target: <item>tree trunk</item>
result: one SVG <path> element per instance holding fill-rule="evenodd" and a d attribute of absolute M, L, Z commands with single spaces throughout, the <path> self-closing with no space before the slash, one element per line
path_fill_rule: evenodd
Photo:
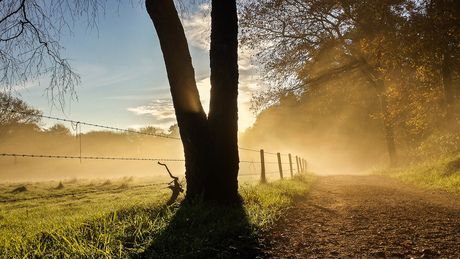
<path fill-rule="evenodd" d="M 231 202 L 238 201 L 238 187 L 237 183 L 238 163 L 237 130 L 237 90 L 238 78 L 237 55 L 237 34 L 236 5 L 235 0 L 213 1 L 212 20 L 211 55 L 211 95 L 210 114 L 208 119 L 202 107 L 197 87 L 191 58 L 185 34 L 176 9 L 173 0 L 146 0 L 146 8 L 153 22 L 159 38 L 168 76 L 176 116 L 184 149 L 187 187 L 186 200 L 192 200 L 201 196 L 206 200 L 215 200 L 221 202 Z"/>
<path fill-rule="evenodd" d="M 215 195 L 222 196 L 223 199 L 230 201 L 238 197 L 238 182 L 237 178 L 239 166 L 239 159 L 237 142 L 238 118 L 237 98 L 238 94 L 238 68 L 237 57 L 238 41 L 237 37 L 238 33 L 236 0 L 218 0 L 212 1 L 211 20 L 212 24 L 211 33 L 210 65 L 211 69 L 211 95 L 209 117 L 208 119 L 216 154 L 215 161 L 216 177 L 215 182 L 218 183 Z"/>
<path fill-rule="evenodd" d="M 395 167 L 398 163 L 398 159 L 397 155 L 395 142 L 394 137 L 393 124 L 390 116 L 388 110 L 388 103 L 386 97 L 386 89 L 385 84 L 383 79 L 379 78 L 379 76 L 375 69 L 368 63 L 363 55 L 359 51 L 353 50 L 354 55 L 352 58 L 353 61 L 357 61 L 360 65 L 360 70 L 363 75 L 368 82 L 373 86 L 377 93 L 379 100 L 380 104 L 380 108 L 383 118 L 384 130 L 387 147 L 390 161 L 390 167 Z"/>
<path fill-rule="evenodd" d="M 389 114 L 388 109 L 388 103 L 386 99 L 386 95 L 383 92 L 379 94 L 380 107 L 383 118 L 384 127 L 385 135 L 390 162 L 390 167 L 394 167 L 398 165 L 398 160 L 396 151 L 392 121 Z"/>

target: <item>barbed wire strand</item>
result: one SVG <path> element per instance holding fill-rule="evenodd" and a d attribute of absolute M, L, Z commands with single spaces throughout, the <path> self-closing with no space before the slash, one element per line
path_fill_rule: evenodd
<path fill-rule="evenodd" d="M 108 157 L 86 156 L 76 156 L 54 155 L 47 155 L 25 154 L 3 153 L 0 153 L 0 157 L 15 157 L 15 163 L 17 162 L 16 160 L 18 157 L 41 158 L 50 158 L 63 159 L 98 160 L 115 160 L 138 161 L 157 161 L 178 162 L 185 162 L 185 159 L 160 158 L 138 158 L 116 157 Z M 240 161 L 240 163 L 260 163 L 260 161 Z M 272 162 L 268 161 L 264 164 L 277 164 L 279 163 L 274 161 Z M 285 165 L 289 165 L 289 162 L 283 162 L 285 163 L 280 163 Z"/>
<path fill-rule="evenodd" d="M 241 163 L 260 163 L 260 161 L 246 161 L 242 160 L 244 161 L 238 161 Z"/>
<path fill-rule="evenodd" d="M 3 112 L 18 113 L 20 114 L 50 119 L 59 121 L 70 122 L 73 128 L 75 127 L 74 131 L 79 124 L 80 128 L 80 137 L 81 135 L 81 125 L 85 125 L 95 127 L 112 130 L 125 132 L 129 133 L 146 135 L 159 137 L 177 140 L 181 140 L 181 138 L 158 134 L 137 131 L 128 129 L 124 129 L 110 126 L 106 126 L 97 124 L 84 122 L 68 119 L 59 118 L 40 114 L 18 111 L 10 109 L 0 108 Z M 260 150 L 251 149 L 242 147 L 239 147 L 238 149 L 247 151 L 256 152 L 260 152 Z M 272 154 L 276 155 L 276 153 L 266 152 L 264 153 L 268 154 Z"/>
<path fill-rule="evenodd" d="M 34 116 L 49 119 L 73 123 L 75 125 L 79 125 L 77 124 L 107 129 L 125 132 L 130 133 L 147 135 L 165 138 L 179 140 L 181 138 L 164 135 L 150 133 L 131 130 L 129 129 L 124 129 L 108 126 L 100 125 L 92 123 L 82 122 L 73 120 L 54 117 L 38 114 L 19 111 L 9 109 L 1 108 L 2 111 L 13 113 L 17 113 L 25 115 Z"/>
<path fill-rule="evenodd" d="M 97 160 L 117 160 L 138 161 L 157 161 L 178 162 L 185 162 L 185 160 L 183 159 L 160 158 L 137 158 L 115 157 L 98 157 L 88 156 L 84 157 L 76 156 L 66 156 L 48 155 L 44 155 L 24 154 L 20 154 L 2 153 L 0 156 L 7 157 L 14 157 L 16 158 L 21 157 L 42 158 L 48 158 L 69 159 L 76 159 Z"/>
<path fill-rule="evenodd" d="M 260 152 L 260 150 L 251 149 L 247 148 L 239 147 L 240 150 L 248 151 L 255 152 Z"/>

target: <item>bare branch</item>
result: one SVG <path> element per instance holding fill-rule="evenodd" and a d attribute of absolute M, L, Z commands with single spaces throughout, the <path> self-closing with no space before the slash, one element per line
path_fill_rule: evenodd
<path fill-rule="evenodd" d="M 40 82 L 45 77 L 49 77 L 49 85 L 46 89 L 47 96 L 53 104 L 60 108 L 64 108 L 66 96 L 71 100 L 76 98 L 75 87 L 81 82 L 80 77 L 71 66 L 67 58 L 62 57 L 61 52 L 63 48 L 59 42 L 62 35 L 72 35 L 72 29 L 79 18 L 87 22 L 87 27 L 92 30 L 97 27 L 97 18 L 99 14 L 105 11 L 105 0 L 83 0 L 79 1 L 61 0 L 0 0 L 0 85 L 6 90 L 10 91 L 31 82 Z"/>

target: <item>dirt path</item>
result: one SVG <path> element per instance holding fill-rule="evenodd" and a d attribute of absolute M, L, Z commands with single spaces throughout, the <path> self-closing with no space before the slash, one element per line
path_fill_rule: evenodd
<path fill-rule="evenodd" d="M 272 231 L 264 237 L 264 257 L 271 258 L 460 258 L 460 195 L 449 194 L 439 191 L 426 190 L 411 186 L 388 178 L 376 176 L 324 176 L 319 178 L 310 195 L 305 199 L 299 201 L 296 206 L 287 213 Z"/>

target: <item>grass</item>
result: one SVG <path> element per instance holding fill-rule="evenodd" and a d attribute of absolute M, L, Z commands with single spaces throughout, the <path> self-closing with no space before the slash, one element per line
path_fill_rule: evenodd
<path fill-rule="evenodd" d="M 137 182 L 127 181 L 109 181 L 89 182 L 75 181 L 63 182 L 64 189 L 56 189 L 59 183 L 48 184 L 48 188 L 43 189 L 43 184 L 33 183 L 24 184 L 28 191 L 14 194 L 10 192 L 19 185 L 0 185 L 0 200 L 14 199 L 59 194 L 63 192 L 75 192 L 89 189 L 106 188 L 106 191 L 76 195 L 67 195 L 53 198 L 19 201 L 0 204 L 0 258 L 130 258 L 142 257 L 165 258 L 240 257 L 256 253 L 257 236 L 263 231 L 269 229 L 273 224 L 294 201 L 295 196 L 305 195 L 314 179 L 312 175 L 296 175 L 293 179 L 273 182 L 265 185 L 245 185 L 240 187 L 240 193 L 244 201 L 241 207 L 230 208 L 197 202 L 191 205 L 177 203 L 170 207 L 164 206 L 171 192 L 166 188 L 155 186 L 143 188 L 114 188 L 124 185 L 135 186 Z"/>
<path fill-rule="evenodd" d="M 99 257 L 114 253 L 113 238 L 117 236 L 118 227 L 123 227 L 129 225 L 125 221 L 140 222 L 145 215 L 136 213 L 141 211 L 147 213 L 153 208 L 160 207 L 168 197 L 169 193 L 164 186 L 148 186 L 144 188 L 118 189 L 127 182 L 123 180 L 114 181 L 110 184 L 104 184 L 104 180 L 96 181 L 86 181 L 63 183 L 65 189 L 57 190 L 58 183 L 26 183 L 20 184 L 27 187 L 27 192 L 12 194 L 9 190 L 14 189 L 16 185 L 4 185 L 0 187 L 2 195 L 1 200 L 28 199 L 42 196 L 50 198 L 44 198 L 2 203 L 0 207 L 0 258 L 45 257 L 78 257 L 85 254 L 91 257 Z M 136 183 L 128 183 L 135 186 L 151 184 L 159 181 L 152 178 L 150 182 L 141 179 Z M 136 216 L 130 220 L 122 217 L 127 211 Z M 75 195 L 66 195 L 72 193 L 83 193 Z"/>
<path fill-rule="evenodd" d="M 426 188 L 433 189 L 439 189 L 454 193 L 460 193 L 460 152 L 458 154 L 434 161 L 427 162 L 423 164 L 418 165 L 386 170 L 379 171 L 376 173 L 390 176 L 401 180 L 410 183 Z"/>

